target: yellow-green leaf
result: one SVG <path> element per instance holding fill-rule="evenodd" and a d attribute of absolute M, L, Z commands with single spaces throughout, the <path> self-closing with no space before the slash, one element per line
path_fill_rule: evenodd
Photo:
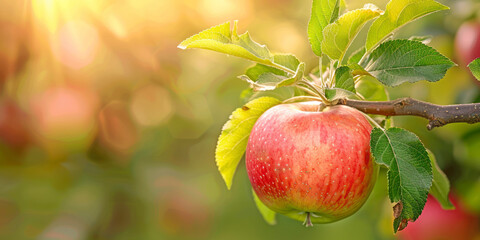
<path fill-rule="evenodd" d="M 216 150 L 215 158 L 218 169 L 222 176 L 226 184 L 228 189 L 230 189 L 235 171 L 246 149 L 246 147 L 250 133 L 257 119 L 268 109 L 280 103 L 280 101 L 275 98 L 269 97 L 260 97 L 249 102 L 240 108 L 236 109 L 232 114 L 229 121 L 223 126 L 222 132 L 218 140 Z"/>
<path fill-rule="evenodd" d="M 363 56 L 365 54 L 366 50 L 364 47 L 360 47 L 362 48 L 358 49 L 354 52 L 352 54 L 348 59 L 347 63 L 350 64 L 358 64 Z"/>
<path fill-rule="evenodd" d="M 182 49 L 195 48 L 207 49 L 231 55 L 248 59 L 253 61 L 270 65 L 275 61 L 273 56 L 265 45 L 261 45 L 253 41 L 250 37 L 248 31 L 241 35 L 237 35 L 237 21 L 234 21 L 233 28 L 231 30 L 231 24 L 228 22 L 218 25 L 203 31 L 185 40 L 177 46 Z"/>
<path fill-rule="evenodd" d="M 334 21 L 338 18 L 340 1 L 338 0 L 313 0 L 312 4 L 312 8 L 311 17 L 309 21 L 308 28 L 308 36 L 313 52 L 320 57 L 322 53 L 321 48 L 321 44 L 323 37 L 323 30 L 326 26 Z"/>
<path fill-rule="evenodd" d="M 367 53 L 389 36 L 394 31 L 407 23 L 429 14 L 437 11 L 450 9 L 449 8 L 433 0 L 391 0 L 386 7 L 385 13 L 373 22 L 369 30 L 367 37 L 366 45 Z"/>
<path fill-rule="evenodd" d="M 258 75 L 256 79 L 251 79 L 248 75 L 243 75 L 239 76 L 239 78 L 249 83 L 251 87 L 254 91 L 269 91 L 281 87 L 291 86 L 302 79 L 304 73 L 305 67 L 305 63 L 301 62 L 298 66 L 296 71 L 294 75 L 290 77 L 286 77 L 283 75 L 279 75 L 275 73 L 269 71 L 265 71 L 265 72 Z M 263 70 L 269 70 L 271 69 L 258 67 L 257 66 L 251 69 L 256 72 L 254 73 L 258 73 Z"/>
<path fill-rule="evenodd" d="M 270 209 L 265 205 L 261 201 L 252 189 L 252 192 L 255 203 L 257 208 L 266 222 L 270 225 L 275 225 L 276 223 L 276 212 Z"/>
<path fill-rule="evenodd" d="M 330 58 L 338 60 L 343 58 L 349 46 L 366 22 L 380 15 L 381 10 L 371 4 L 366 4 L 364 8 L 351 11 L 346 13 L 340 17 L 334 22 L 326 26 L 323 31 L 323 40 L 321 45 L 323 53 L 327 54 Z"/>
<path fill-rule="evenodd" d="M 277 53 L 273 55 L 274 63 L 283 66 L 293 71 L 295 71 L 300 63 L 300 61 L 292 54 Z"/>

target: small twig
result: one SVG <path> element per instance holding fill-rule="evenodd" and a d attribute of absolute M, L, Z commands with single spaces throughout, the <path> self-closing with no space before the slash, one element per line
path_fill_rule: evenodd
<path fill-rule="evenodd" d="M 298 83 L 307 87 L 307 88 L 311 90 L 316 94 L 313 95 L 320 97 L 324 103 L 329 103 L 330 101 L 326 98 L 322 92 L 322 90 L 316 87 L 315 84 L 313 84 L 308 81 L 305 81 L 303 80 Z"/>
<path fill-rule="evenodd" d="M 452 123 L 458 123 L 462 122 L 471 124 L 480 122 L 480 103 L 445 105 L 438 105 L 409 98 L 396 99 L 398 100 L 378 102 L 380 101 L 365 101 L 345 99 L 340 99 L 336 104 L 350 106 L 368 114 L 374 114 L 388 116 L 396 116 L 409 115 L 422 117 L 429 120 L 427 127 L 428 131 L 436 127 L 440 127 Z"/>
<path fill-rule="evenodd" d="M 318 97 L 312 96 L 297 96 L 295 97 L 294 97 L 284 100 L 283 103 L 291 103 L 299 101 L 316 101 L 323 102 L 323 99 Z"/>
<path fill-rule="evenodd" d="M 301 85 L 303 84 L 299 84 L 296 86 L 300 89 L 313 96 L 318 96 L 318 94 L 306 86 Z"/>
<path fill-rule="evenodd" d="M 323 64 L 323 55 L 322 53 L 319 57 L 319 77 L 322 82 L 324 81 L 323 76 L 323 68 L 322 70 Z"/>

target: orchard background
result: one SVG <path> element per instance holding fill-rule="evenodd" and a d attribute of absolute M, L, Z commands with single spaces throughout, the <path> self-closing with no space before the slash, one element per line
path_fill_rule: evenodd
<path fill-rule="evenodd" d="M 353 216 L 335 223 L 307 228 L 285 217 L 278 217 L 276 226 L 268 226 L 259 215 L 251 196 L 251 187 L 242 161 L 237 171 L 234 188 L 228 192 L 214 162 L 216 140 L 223 125 L 232 111 L 247 101 L 240 96 L 248 84 L 236 78 L 250 63 L 240 59 L 206 51 L 181 51 L 176 47 L 183 39 L 208 27 L 232 20 L 240 20 L 239 31 L 249 30 L 255 41 L 266 44 L 274 52 L 291 52 L 306 61 L 308 71 L 318 64 L 308 42 L 307 30 L 311 1 L 276 0 L 221 0 L 179 1 L 159 0 L 92 1 L 42 0 L 2 1 L 0 12 L 0 192 L 0 239 L 295 239 L 394 239 L 391 223 L 393 218 L 384 178 L 379 180 L 366 204 Z M 420 82 L 412 84 L 406 83 L 389 92 L 392 99 L 408 96 L 438 104 L 480 102 L 480 85 L 467 71 L 454 46 L 455 36 L 462 23 L 469 21 L 480 23 L 480 1 L 438 1 L 452 9 L 432 14 L 402 28 L 396 36 L 433 35 L 430 45 L 460 65 L 448 71 L 444 79 L 435 83 Z M 425 145 L 435 153 L 438 163 L 450 179 L 452 190 L 467 211 L 479 217 L 480 207 L 480 125 L 450 124 L 429 132 L 425 127 L 427 120 L 413 117 L 394 117 L 395 124 L 416 133 Z M 346 0 L 350 9 L 360 8 L 367 2 Z M 369 1 L 384 9 L 387 0 Z M 364 28 L 357 39 L 364 39 L 368 28 Z"/>

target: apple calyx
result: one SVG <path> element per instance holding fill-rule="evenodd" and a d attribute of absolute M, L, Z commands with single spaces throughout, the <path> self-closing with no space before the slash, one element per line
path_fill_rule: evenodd
<path fill-rule="evenodd" d="M 305 220 L 303 224 L 305 227 L 313 227 L 313 225 L 311 221 L 310 214 L 311 214 L 310 212 L 306 212 L 306 216 Z"/>

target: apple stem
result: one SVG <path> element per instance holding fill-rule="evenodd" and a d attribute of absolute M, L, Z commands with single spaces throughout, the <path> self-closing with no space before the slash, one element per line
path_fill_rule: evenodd
<path fill-rule="evenodd" d="M 310 214 L 310 212 L 306 212 L 306 218 L 303 224 L 304 225 L 307 227 L 313 227 L 313 225 L 311 221 Z"/>

